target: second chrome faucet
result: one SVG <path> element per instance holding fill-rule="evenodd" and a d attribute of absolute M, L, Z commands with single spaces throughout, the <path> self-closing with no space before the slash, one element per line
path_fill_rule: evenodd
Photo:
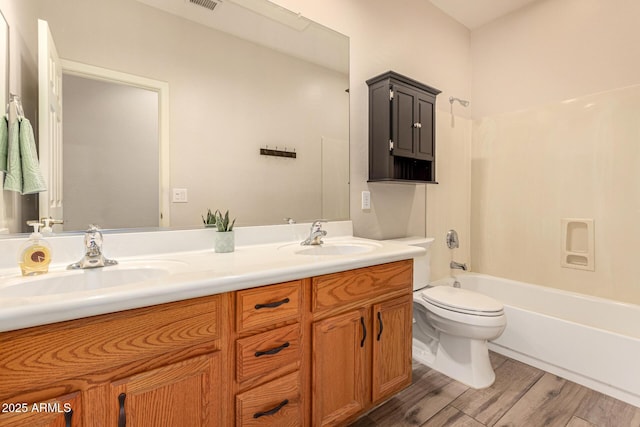
<path fill-rule="evenodd" d="M 316 220 L 311 224 L 310 234 L 305 240 L 300 243 L 304 246 L 309 245 L 320 245 L 323 243 L 322 238 L 328 234 L 325 230 L 322 230 L 322 223 L 326 223 L 326 220 Z"/>

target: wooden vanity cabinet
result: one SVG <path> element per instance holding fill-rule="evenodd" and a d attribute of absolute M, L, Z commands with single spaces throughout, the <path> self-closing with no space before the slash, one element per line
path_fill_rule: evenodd
<path fill-rule="evenodd" d="M 2 412 L 0 414 L 0 427 L 74 427 L 82 425 L 82 413 L 81 394 L 79 391 L 69 394 L 50 399 L 46 401 L 36 403 L 21 401 L 3 402 Z"/>
<path fill-rule="evenodd" d="M 15 414 L 0 414 L 0 425 L 15 426 L 23 425 L 68 426 L 167 426 L 167 420 L 176 420 L 172 425 L 197 426 L 212 426 L 227 425 L 226 413 L 230 404 L 225 399 L 227 382 L 222 370 L 227 363 L 226 354 L 221 350 L 230 326 L 227 297 L 223 294 L 19 330 L 0 333 L 0 403 L 24 403 L 30 408 L 49 402 L 60 402 L 64 412 L 66 402 L 73 412 L 71 417 L 56 412 L 55 406 L 47 407 L 40 415 L 31 410 L 24 415 L 25 423 Z"/>
<path fill-rule="evenodd" d="M 389 397 L 411 383 L 412 271 L 412 261 L 408 260 L 317 277 L 312 279 L 312 348 L 313 354 L 311 366 L 312 408 L 312 426 L 341 425 Z"/>
<path fill-rule="evenodd" d="M 412 259 L 283 283 L 19 330 L 0 333 L 0 404 L 25 404 L 26 412 L 10 411 L 0 414 L 0 426 L 85 426 L 89 427 L 116 426 L 137 427 L 274 426 L 278 427 L 344 425 L 409 384 L 411 379 L 411 361 Z"/>

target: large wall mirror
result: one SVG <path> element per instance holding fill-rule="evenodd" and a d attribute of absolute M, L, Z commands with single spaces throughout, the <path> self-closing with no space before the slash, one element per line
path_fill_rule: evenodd
<path fill-rule="evenodd" d="M 202 226 L 201 215 L 209 209 L 229 210 L 239 225 L 283 224 L 286 217 L 299 221 L 349 218 L 349 149 L 348 38 L 266 0 L 189 1 L 185 0 L 21 0 L 29 5 L 21 9 L 32 16 L 19 22 L 34 22 L 20 31 L 37 31 L 37 19 L 47 20 L 59 56 L 65 61 L 166 83 L 168 90 L 168 125 L 157 124 L 158 132 L 168 131 L 166 152 L 140 149 L 136 123 L 143 124 L 127 104 L 102 126 L 118 128 L 117 141 L 106 138 L 106 131 L 96 127 L 82 109 L 82 103 L 93 104 L 97 96 L 110 87 L 100 78 L 99 88 L 87 88 L 85 82 L 73 81 L 74 92 L 63 91 L 63 142 L 66 128 L 74 129 L 73 156 L 64 158 L 64 192 L 71 199 L 63 214 L 74 219 L 63 226 L 64 231 L 75 231 L 97 221 L 104 229 L 167 226 L 179 228 Z M 138 213 L 144 208 L 118 198 L 118 188 L 149 186 L 148 181 L 156 182 L 156 191 L 145 189 L 156 218 L 140 222 L 109 216 L 114 206 Z M 295 158 L 261 155 L 261 148 L 296 153 Z M 86 186 L 80 191 L 75 173 L 84 168 L 83 180 L 96 190 L 89 194 Z M 78 72 L 62 69 L 66 81 L 74 80 Z M 93 206 L 78 213 L 77 206 L 85 200 Z M 67 98 L 74 103 L 67 118 L 64 112 Z M 123 182 L 124 169 L 134 173 Z M 118 119 L 118 114 L 127 114 L 129 120 Z M 82 122 L 69 124 L 65 120 Z"/>

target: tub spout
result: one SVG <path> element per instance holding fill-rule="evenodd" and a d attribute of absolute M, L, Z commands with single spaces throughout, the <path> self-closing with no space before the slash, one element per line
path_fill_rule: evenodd
<path fill-rule="evenodd" d="M 451 261 L 450 266 L 451 269 L 460 269 L 464 271 L 467 271 L 467 267 L 465 263 L 460 263 L 453 261 Z"/>

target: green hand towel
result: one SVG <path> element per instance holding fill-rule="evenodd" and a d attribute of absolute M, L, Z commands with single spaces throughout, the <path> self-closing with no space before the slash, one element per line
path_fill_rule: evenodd
<path fill-rule="evenodd" d="M 8 138 L 7 172 L 4 183 L 4 190 L 19 192 L 22 190 L 22 175 L 19 142 L 19 123 L 17 119 L 10 123 L 9 126 L 10 130 Z"/>
<path fill-rule="evenodd" d="M 31 125 L 28 119 L 22 118 L 20 121 L 20 134 L 19 138 L 20 154 L 22 165 L 23 186 L 22 190 L 22 194 L 32 194 L 47 190 L 46 184 L 41 172 L 37 154 L 34 133 Z"/>
<path fill-rule="evenodd" d="M 5 115 L 0 121 L 0 172 L 7 172 L 7 165 L 8 143 L 8 127 L 7 118 Z"/>

